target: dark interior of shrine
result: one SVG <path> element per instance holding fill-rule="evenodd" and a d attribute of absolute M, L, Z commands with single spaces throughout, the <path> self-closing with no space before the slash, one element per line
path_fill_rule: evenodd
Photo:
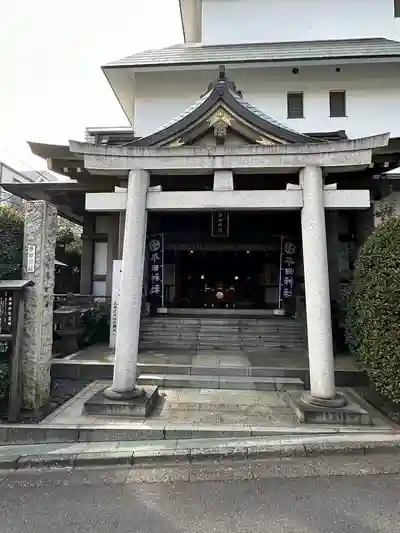
<path fill-rule="evenodd" d="M 269 252 L 261 251 L 197 251 L 189 250 L 176 253 L 176 266 L 177 272 L 175 305 L 179 307 L 210 308 L 264 308 L 268 305 L 265 299 L 265 291 L 268 287 L 277 291 L 279 280 L 279 250 Z M 270 271 L 270 279 L 265 279 L 265 271 Z"/>
<path fill-rule="evenodd" d="M 187 212 L 185 213 L 151 213 L 149 217 L 149 233 L 163 234 L 165 274 L 164 279 L 164 303 L 167 307 L 190 308 L 224 308 L 255 309 L 276 308 L 278 304 L 280 267 L 281 236 L 291 236 L 295 242 L 300 242 L 300 213 L 290 212 L 232 212 L 221 217 L 222 223 L 218 227 L 218 213 L 206 212 Z"/>

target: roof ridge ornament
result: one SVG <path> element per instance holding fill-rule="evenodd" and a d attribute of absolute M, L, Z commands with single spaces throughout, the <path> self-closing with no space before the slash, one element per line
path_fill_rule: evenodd
<path fill-rule="evenodd" d="M 242 99 L 243 95 L 242 91 L 238 90 L 235 83 L 229 79 L 226 75 L 226 68 L 224 64 L 219 66 L 218 78 L 214 82 L 210 82 L 207 89 L 205 93 L 201 95 L 201 98 L 215 90 L 223 92 L 227 90 L 233 93 L 238 97 Z"/>
<path fill-rule="evenodd" d="M 220 65 L 219 68 L 219 81 L 227 81 L 226 74 L 226 69 L 225 65 Z"/>

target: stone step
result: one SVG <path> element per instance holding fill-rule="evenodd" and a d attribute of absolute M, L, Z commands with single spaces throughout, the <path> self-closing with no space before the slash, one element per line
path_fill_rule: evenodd
<path fill-rule="evenodd" d="M 189 349 L 196 352 L 198 345 L 198 341 L 194 339 L 188 339 L 184 341 L 178 339 L 174 340 L 172 339 L 165 341 L 166 340 L 150 339 L 141 339 L 139 342 L 139 349 L 161 351 L 168 350 L 170 351 L 175 349 L 181 351 L 185 349 Z"/>
<path fill-rule="evenodd" d="M 285 342 L 292 343 L 290 342 L 300 343 L 304 342 L 304 339 L 300 337 L 296 337 L 286 336 L 280 335 L 282 336 L 260 337 L 262 336 L 256 337 L 258 336 L 250 337 L 239 337 L 244 344 L 248 344 L 257 343 L 257 344 L 264 343 L 274 343 Z"/>
<path fill-rule="evenodd" d="M 140 374 L 137 380 L 138 387 L 153 385 L 165 388 L 196 388 L 219 389 L 242 390 L 262 390 L 266 391 L 285 390 L 300 390 L 304 389 L 304 383 L 300 378 L 278 377 L 235 376 L 197 375 L 169 374 Z"/>
<path fill-rule="evenodd" d="M 286 334 L 282 332 L 283 333 L 275 334 L 276 335 L 264 333 L 266 334 L 253 334 L 239 335 L 240 338 L 244 341 L 256 339 L 263 339 L 267 340 L 280 339 L 287 339 L 302 340 L 303 338 L 304 337 L 297 333 L 293 334 L 290 333 Z"/>
<path fill-rule="evenodd" d="M 224 318 L 184 318 L 176 319 L 178 318 L 155 317 L 146 317 L 142 319 L 142 324 L 163 324 L 186 325 L 200 325 L 204 326 L 225 325 L 235 325 L 247 327 L 256 326 L 286 327 L 296 325 L 300 325 L 302 324 L 293 319 L 274 319 L 270 318 L 252 319 Z"/>
<path fill-rule="evenodd" d="M 303 324 L 295 320 L 281 321 L 274 321 L 270 319 L 256 320 L 255 319 L 251 320 L 226 319 L 220 320 L 217 319 L 213 320 L 203 320 L 199 319 L 189 320 L 175 320 L 167 319 L 145 318 L 141 320 L 143 325 L 156 325 L 179 326 L 196 326 L 200 325 L 204 327 L 223 326 L 248 327 L 270 327 L 279 328 L 303 326 L 301 325 Z"/>
<path fill-rule="evenodd" d="M 146 324 L 142 324 L 141 329 L 148 331 L 174 331 L 187 330 L 191 331 L 198 330 L 207 332 L 210 331 L 220 331 L 227 332 L 231 331 L 242 332 L 269 332 L 273 333 L 278 332 L 300 332 L 304 331 L 304 328 L 299 326 L 282 327 L 262 326 L 257 327 L 253 326 L 248 326 L 220 325 L 208 326 L 198 325 L 194 326 L 180 325 Z"/>
<path fill-rule="evenodd" d="M 159 339 L 168 338 L 181 338 L 185 339 L 190 338 L 197 339 L 199 333 L 195 332 L 179 332 L 181 331 L 173 332 L 175 331 L 169 332 L 149 332 L 143 331 L 139 333 L 142 337 L 149 338 L 161 338 Z"/>
<path fill-rule="evenodd" d="M 241 345 L 239 344 L 233 344 L 225 345 L 227 344 L 207 343 L 208 344 L 203 343 L 205 344 L 200 344 L 197 346 L 197 350 L 201 352 L 202 351 L 206 352 L 211 351 L 224 351 L 241 350 Z"/>
<path fill-rule="evenodd" d="M 250 342 L 267 342 L 282 341 L 282 340 L 290 342 L 304 342 L 305 337 L 298 334 L 291 334 L 287 335 L 283 334 L 275 335 L 242 335 L 235 333 L 225 335 L 217 332 L 212 333 L 194 332 L 152 332 L 140 331 L 140 338 L 153 339 L 196 339 L 200 340 L 205 339 L 219 339 L 225 342 L 229 342 L 234 339 L 237 339 L 245 343 Z"/>
<path fill-rule="evenodd" d="M 139 343 L 139 350 L 161 351 L 161 353 L 164 349 L 182 351 L 183 346 L 186 350 L 193 351 L 197 351 L 197 343 L 187 343 L 185 344 L 177 342 L 172 342 L 167 343 L 163 342 L 149 341 L 144 340 Z"/>
<path fill-rule="evenodd" d="M 298 340 L 303 340 L 305 336 L 297 332 L 298 333 L 290 333 L 286 334 L 282 332 L 273 334 L 265 333 L 244 334 L 235 332 L 231 333 L 227 333 L 215 331 L 211 332 L 195 331 L 181 331 L 142 331 L 140 332 L 142 336 L 153 337 L 170 337 L 168 338 L 177 337 L 189 337 L 200 338 L 209 337 L 226 339 L 235 338 L 239 338 L 243 340 L 264 339 L 280 339 L 284 338 Z"/>
<path fill-rule="evenodd" d="M 236 336 L 223 337 L 219 336 L 200 336 L 180 335 L 166 336 L 160 335 L 140 334 L 140 340 L 147 342 L 181 342 L 183 343 L 188 342 L 197 343 L 212 342 L 232 344 L 241 344 L 246 346 L 284 344 L 299 344 L 304 345 L 304 339 L 300 338 L 276 337 L 266 338 L 268 337 L 254 337 L 246 339 Z"/>
<path fill-rule="evenodd" d="M 139 346 L 141 350 L 159 351 L 168 350 L 175 350 L 180 351 L 185 350 L 202 352 L 206 352 L 214 350 L 237 351 L 271 350 L 282 349 L 290 351 L 300 351 L 304 349 L 304 343 L 296 343 L 298 344 L 281 342 L 277 343 L 264 343 L 254 344 L 230 343 L 203 342 L 182 342 L 170 340 L 169 342 L 153 340 L 141 340 Z"/>
<path fill-rule="evenodd" d="M 294 351 L 292 356 L 289 350 L 279 359 L 273 351 L 270 356 L 266 350 L 264 363 L 271 366 L 228 366 L 223 365 L 217 366 L 204 366 L 185 364 L 150 364 L 141 362 L 139 357 L 138 374 L 151 374 L 162 375 L 166 374 L 179 375 L 233 376 L 276 377 L 297 377 L 308 384 L 308 364 L 303 355 L 304 351 Z M 59 387 L 66 386 L 68 391 L 77 384 L 74 392 L 79 392 L 82 387 L 81 383 L 99 380 L 110 380 L 113 376 L 113 364 L 88 361 L 78 362 L 59 359 L 53 359 L 51 365 L 51 377 L 57 381 Z M 363 386 L 369 384 L 365 375 L 361 370 L 336 370 L 335 375 L 336 385 L 343 387 Z M 303 360 L 300 366 L 292 361 L 297 357 Z M 283 365 L 279 367 L 281 360 Z"/>
<path fill-rule="evenodd" d="M 230 366 L 226 365 L 212 366 L 166 364 L 154 364 L 138 363 L 138 370 L 139 374 L 163 375 L 166 374 L 189 375 L 196 376 L 200 375 L 213 376 L 237 376 L 246 377 L 250 376 L 259 377 L 290 377 L 303 378 L 305 369 L 307 371 L 308 366 L 305 361 L 303 369 L 292 369 L 272 367 L 242 366 Z"/>
<path fill-rule="evenodd" d="M 202 328 L 196 327 L 191 327 L 181 326 L 183 327 L 167 326 L 142 326 L 140 331 L 149 331 L 153 332 L 162 331 L 167 331 L 171 332 L 176 331 L 198 331 Z"/>
<path fill-rule="evenodd" d="M 216 332 L 220 332 L 224 334 L 232 333 L 245 334 L 261 334 L 265 333 L 270 334 L 277 334 L 281 333 L 286 334 L 301 334 L 304 332 L 304 328 L 297 327 L 295 328 L 272 328 L 268 327 L 264 328 L 255 328 L 251 327 L 247 328 L 227 326 L 205 327 L 200 326 L 196 327 L 188 327 L 184 326 L 178 327 L 172 326 L 146 325 L 142 325 L 141 330 L 154 332 L 159 331 L 171 332 L 180 331 L 196 331 L 208 333 Z"/>
<path fill-rule="evenodd" d="M 232 317 L 194 317 L 158 316 L 156 317 L 147 317 L 142 320 L 140 336 L 140 348 L 153 350 L 172 349 L 186 349 L 199 351 L 250 350 L 272 348 L 302 349 L 305 345 L 303 324 L 292 319 L 273 317 L 254 318 Z"/>

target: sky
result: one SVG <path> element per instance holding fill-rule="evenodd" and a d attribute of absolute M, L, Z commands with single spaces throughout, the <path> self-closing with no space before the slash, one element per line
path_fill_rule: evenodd
<path fill-rule="evenodd" d="M 32 155 L 26 141 L 48 142 L 58 144 L 66 143 L 70 139 L 83 140 L 85 127 L 114 126 L 129 125 L 100 67 L 106 63 L 151 48 L 159 48 L 183 41 L 178 0 L 0 0 L 0 160 L 18 170 L 46 169 L 46 162 Z"/>

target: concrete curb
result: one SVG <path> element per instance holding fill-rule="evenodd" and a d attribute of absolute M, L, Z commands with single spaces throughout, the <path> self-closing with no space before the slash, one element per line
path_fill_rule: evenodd
<path fill-rule="evenodd" d="M 375 439 L 333 441 L 325 440 L 321 438 L 302 438 L 297 442 L 288 438 L 279 440 L 275 439 L 269 443 L 259 439 L 254 439 L 254 444 L 248 441 L 244 444 L 239 443 L 232 445 L 229 441 L 223 442 L 215 440 L 215 447 L 181 447 L 165 449 L 161 447 L 153 446 L 147 448 L 98 451 L 85 451 L 74 453 L 70 451 L 60 452 L 55 451 L 41 454 L 6 455 L 2 456 L 0 447 L 0 470 L 16 470 L 32 468 L 65 468 L 127 466 L 133 467 L 187 465 L 211 462 L 261 460 L 271 458 L 306 457 L 325 456 L 337 454 L 348 455 L 372 455 L 377 453 L 386 454 L 400 454 L 400 438 L 386 439 Z M 184 441 L 176 441 L 182 445 Z"/>
<path fill-rule="evenodd" d="M 400 431 L 389 426 L 385 427 L 358 427 L 354 426 L 340 427 L 315 426 L 311 427 L 294 427 L 248 426 L 193 424 L 188 423 L 147 426 L 138 424 L 138 428 L 123 424 L 110 426 L 85 425 L 67 425 L 63 426 L 48 424 L 4 424 L 0 425 L 0 445 L 27 444 L 95 442 L 165 440 L 208 438 L 232 438 L 265 436 L 294 435 L 304 436 L 311 435 L 342 435 L 372 434 L 400 435 Z"/>

